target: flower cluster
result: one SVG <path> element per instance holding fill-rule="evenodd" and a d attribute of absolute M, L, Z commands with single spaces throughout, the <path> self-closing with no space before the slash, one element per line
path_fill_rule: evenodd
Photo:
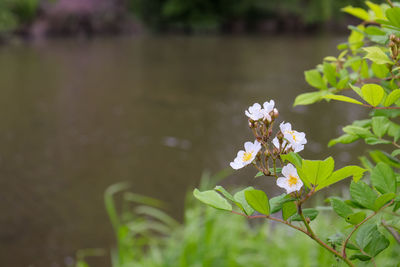
<path fill-rule="evenodd" d="M 252 164 L 261 172 L 266 176 L 273 176 L 277 178 L 277 185 L 285 189 L 288 194 L 300 190 L 303 184 L 297 173 L 296 169 L 292 164 L 284 165 L 280 155 L 286 154 L 290 152 L 299 152 L 303 150 L 306 143 L 305 133 L 292 130 L 292 125 L 288 122 L 282 122 L 279 127 L 280 128 L 273 139 L 272 138 L 273 130 L 274 123 L 279 114 L 278 110 L 276 109 L 274 100 L 270 100 L 261 105 L 257 102 L 251 106 L 245 111 L 245 115 L 249 118 L 249 125 L 255 137 L 255 142 L 245 142 L 244 146 L 244 150 L 240 150 L 234 160 L 230 165 L 235 170 L 240 169 L 250 164 Z M 278 177 L 277 172 L 277 163 L 280 163 L 284 177 Z M 269 166 L 272 162 L 272 168 Z M 270 143 L 272 139 L 272 146 Z"/>

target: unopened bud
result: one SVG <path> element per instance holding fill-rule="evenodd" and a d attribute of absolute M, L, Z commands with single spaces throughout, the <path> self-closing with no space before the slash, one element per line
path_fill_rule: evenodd
<path fill-rule="evenodd" d="M 390 41 L 388 45 L 390 47 L 394 47 L 397 45 L 392 41 Z"/>
<path fill-rule="evenodd" d="M 277 109 L 275 107 L 273 110 L 273 117 L 276 118 L 279 116 L 279 113 Z"/>
<path fill-rule="evenodd" d="M 249 128 L 254 128 L 255 126 L 255 121 L 250 119 L 248 120 L 249 124 Z"/>
<path fill-rule="evenodd" d="M 396 36 L 393 34 L 391 34 L 389 38 L 391 41 L 396 41 Z"/>
<path fill-rule="evenodd" d="M 273 154 L 278 154 L 279 152 L 277 148 L 275 146 L 273 149 Z"/>
<path fill-rule="evenodd" d="M 283 140 L 284 136 L 282 132 L 280 131 L 279 131 L 276 136 L 277 137 L 279 141 Z"/>

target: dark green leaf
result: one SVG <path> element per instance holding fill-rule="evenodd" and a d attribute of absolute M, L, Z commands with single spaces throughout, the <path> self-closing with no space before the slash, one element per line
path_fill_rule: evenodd
<path fill-rule="evenodd" d="M 331 204 L 333 209 L 340 217 L 347 218 L 347 216 L 348 216 L 353 213 L 353 210 L 342 200 L 336 197 L 330 197 L 329 200 Z"/>
<path fill-rule="evenodd" d="M 378 197 L 375 201 L 375 209 L 376 211 L 383 207 L 386 204 L 392 200 L 396 197 L 395 193 L 387 193 Z"/>
<path fill-rule="evenodd" d="M 383 194 L 387 193 L 396 192 L 396 180 L 395 175 L 393 170 L 390 166 L 383 162 L 379 162 L 373 170 L 370 178 L 373 185 L 379 192 Z"/>
<path fill-rule="evenodd" d="M 358 259 L 359 260 L 364 261 L 368 261 L 372 258 L 370 256 L 359 253 L 357 253 L 352 255 L 351 255 L 349 259 L 352 260 Z"/>
<path fill-rule="evenodd" d="M 345 134 L 337 138 L 333 139 L 329 141 L 328 146 L 329 147 L 336 145 L 337 143 L 341 143 L 346 144 L 351 143 L 361 138 L 357 135 L 347 134 Z"/>
<path fill-rule="evenodd" d="M 269 200 L 269 202 L 271 209 L 271 214 L 275 213 L 281 210 L 282 209 L 282 205 L 287 202 L 292 201 L 290 195 L 282 194 L 281 195 L 274 197 Z"/>
<path fill-rule="evenodd" d="M 358 183 L 352 181 L 350 187 L 350 193 L 353 200 L 360 205 L 364 207 L 369 209 L 374 210 L 375 206 L 374 205 L 377 195 L 367 184 L 361 181 L 356 182 Z"/>
<path fill-rule="evenodd" d="M 387 131 L 389 127 L 390 123 L 389 119 L 387 117 L 381 116 L 377 116 L 372 118 L 372 129 L 375 135 L 379 136 L 377 137 L 382 137 Z"/>
<path fill-rule="evenodd" d="M 302 211 L 305 218 L 309 218 L 311 222 L 313 220 L 317 217 L 318 213 L 318 210 L 311 208 L 306 208 L 308 209 L 303 209 Z M 299 214 L 295 214 L 289 219 L 292 221 L 302 221 L 301 216 Z"/>

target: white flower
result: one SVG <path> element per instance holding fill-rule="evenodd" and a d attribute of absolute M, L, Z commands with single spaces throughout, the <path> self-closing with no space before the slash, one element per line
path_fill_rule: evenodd
<path fill-rule="evenodd" d="M 249 107 L 248 110 L 245 111 L 246 116 L 247 116 L 251 119 L 256 121 L 261 119 L 271 121 L 271 117 L 269 113 L 272 111 L 274 111 L 274 107 L 275 103 L 274 100 L 270 100 L 268 103 L 268 101 L 264 102 L 263 107 L 258 103 L 256 103 Z"/>
<path fill-rule="evenodd" d="M 230 163 L 230 166 L 234 169 L 239 169 L 253 162 L 257 154 L 260 150 L 261 148 L 261 144 L 256 140 L 253 142 L 255 143 L 247 142 L 244 145 L 245 151 L 241 150 L 237 153 L 237 157 L 235 158 L 233 162 Z"/>
<path fill-rule="evenodd" d="M 257 103 L 254 104 L 248 108 L 249 109 L 245 111 L 245 115 L 249 117 L 251 119 L 256 121 L 263 118 L 264 116 L 263 112 L 262 111 L 261 105 Z"/>
<path fill-rule="evenodd" d="M 297 191 L 299 191 L 303 185 L 303 183 L 299 177 L 296 168 L 291 164 L 287 164 L 289 165 L 284 166 L 282 170 L 282 174 L 286 177 L 279 177 L 277 180 L 277 185 L 282 188 L 286 189 L 287 193 L 288 194 Z"/>
<path fill-rule="evenodd" d="M 271 122 L 271 119 L 270 112 L 274 110 L 274 106 L 275 104 L 274 100 L 270 100 L 268 103 L 268 101 L 264 102 L 263 107 L 264 108 L 260 111 L 263 113 L 263 119 L 268 121 Z"/>
<path fill-rule="evenodd" d="M 286 123 L 282 122 L 280 125 L 280 129 L 283 134 L 285 139 L 289 141 L 289 146 L 288 144 L 287 148 L 293 148 L 294 152 L 299 152 L 303 150 L 304 146 L 307 142 L 307 141 L 305 137 L 305 133 L 292 130 L 291 125 L 290 123 Z M 274 144 L 276 147 L 275 143 Z"/>

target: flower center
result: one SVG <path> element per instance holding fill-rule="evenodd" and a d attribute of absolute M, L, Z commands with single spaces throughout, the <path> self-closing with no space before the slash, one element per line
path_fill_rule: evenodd
<path fill-rule="evenodd" d="M 249 161 L 252 157 L 252 153 L 254 152 L 245 152 L 243 156 L 243 161 Z"/>
<path fill-rule="evenodd" d="M 294 176 L 290 175 L 289 174 L 288 185 L 291 187 L 297 184 L 298 180 L 298 178 Z"/>
<path fill-rule="evenodd" d="M 294 131 L 288 131 L 288 133 L 292 135 L 294 141 L 296 142 L 296 137 L 294 133 Z"/>

